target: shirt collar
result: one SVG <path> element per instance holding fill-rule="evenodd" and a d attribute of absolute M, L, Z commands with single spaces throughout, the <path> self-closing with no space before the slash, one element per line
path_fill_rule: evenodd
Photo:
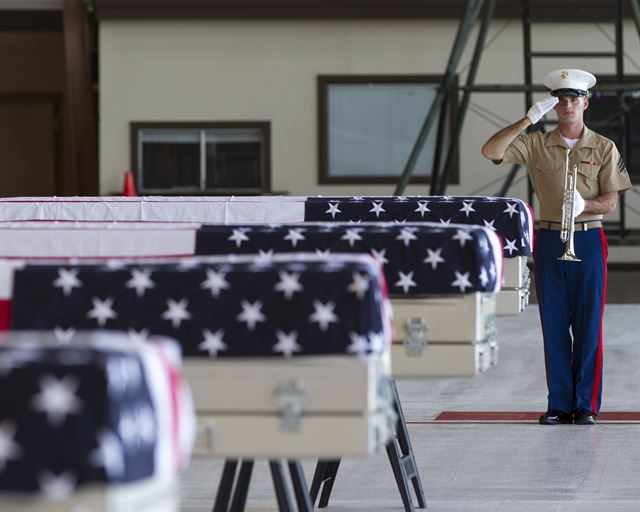
<path fill-rule="evenodd" d="M 588 148 L 597 148 L 596 134 L 585 125 L 583 131 L 582 135 L 572 150 L 575 150 L 585 147 Z M 545 147 L 560 146 L 569 149 L 569 148 L 562 136 L 559 128 L 555 128 L 553 131 L 549 132 L 545 140 Z"/>

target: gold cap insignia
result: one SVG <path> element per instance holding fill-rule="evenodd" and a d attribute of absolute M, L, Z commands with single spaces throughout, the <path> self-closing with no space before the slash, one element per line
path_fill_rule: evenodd
<path fill-rule="evenodd" d="M 566 80 L 568 78 L 569 74 L 567 71 L 561 71 L 560 74 L 560 78 L 564 80 Z"/>

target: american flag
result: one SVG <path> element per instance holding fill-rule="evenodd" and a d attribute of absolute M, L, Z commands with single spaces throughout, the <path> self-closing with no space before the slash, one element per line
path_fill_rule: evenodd
<path fill-rule="evenodd" d="M 64 340 L 50 332 L 4 333 L 0 345 L 0 491 L 39 492 L 52 499 L 65 499 L 80 485 L 99 482 L 129 482 L 149 477 L 160 472 L 158 450 L 170 451 L 171 440 L 163 437 L 158 419 L 159 409 L 153 395 L 158 376 L 153 381 L 144 369 L 150 357 L 155 357 L 152 345 L 143 346 L 134 344 L 124 334 L 106 333 L 75 333 L 71 342 L 68 330 Z"/>
<path fill-rule="evenodd" d="M 502 257 L 499 238 L 489 229 L 477 226 L 435 224 L 431 223 L 367 223 L 358 224 L 340 223 L 317 223 L 266 225 L 207 225 L 198 230 L 196 237 L 196 254 L 256 254 L 262 261 L 269 261 L 274 254 L 301 251 L 329 257 L 337 253 L 370 253 L 382 263 L 390 294 L 394 296 L 414 296 L 436 294 L 454 294 L 478 292 L 498 292 L 500 286 Z"/>
<path fill-rule="evenodd" d="M 434 222 L 444 224 L 470 224 L 484 226 L 494 230 L 503 238 L 504 257 L 532 256 L 533 215 L 530 207 L 521 199 L 473 196 L 375 196 L 354 197 L 307 197 L 305 204 L 305 221 L 362 222 Z"/>
<path fill-rule="evenodd" d="M 321 354 L 351 354 L 363 356 L 380 353 L 388 348 L 390 341 L 389 309 L 383 276 L 377 263 L 371 257 L 350 255 L 329 258 L 301 254 L 275 256 L 268 261 L 250 257 L 214 258 L 188 258 L 176 263 L 136 263 L 112 261 L 110 265 L 29 265 L 15 274 L 12 306 L 11 329 L 51 329 L 63 336 L 76 330 L 103 329 L 127 331 L 143 340 L 150 335 L 166 335 L 179 341 L 185 356 L 216 357 L 286 357 Z"/>

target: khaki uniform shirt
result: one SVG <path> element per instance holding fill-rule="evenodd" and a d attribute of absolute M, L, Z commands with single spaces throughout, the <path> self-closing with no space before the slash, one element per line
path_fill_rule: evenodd
<path fill-rule="evenodd" d="M 503 162 L 517 163 L 527 166 L 528 172 L 540 204 L 540 220 L 561 222 L 564 182 L 565 154 L 568 146 L 562 137 L 559 128 L 547 133 L 537 132 L 520 134 L 505 150 Z M 621 192 L 630 188 L 631 184 L 626 167 L 614 143 L 610 140 L 585 127 L 582 135 L 569 154 L 569 169 L 577 164 L 577 189 L 583 198 L 591 199 L 610 192 Z M 602 219 L 602 214 L 583 213 L 575 220 L 584 221 Z"/>

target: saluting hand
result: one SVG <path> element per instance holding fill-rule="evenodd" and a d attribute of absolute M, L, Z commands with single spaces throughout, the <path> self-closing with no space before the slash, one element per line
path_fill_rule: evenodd
<path fill-rule="evenodd" d="M 535 103 L 528 111 L 526 115 L 531 120 L 532 124 L 536 123 L 548 112 L 559 102 L 558 97 L 550 96 L 546 98 Z"/>

